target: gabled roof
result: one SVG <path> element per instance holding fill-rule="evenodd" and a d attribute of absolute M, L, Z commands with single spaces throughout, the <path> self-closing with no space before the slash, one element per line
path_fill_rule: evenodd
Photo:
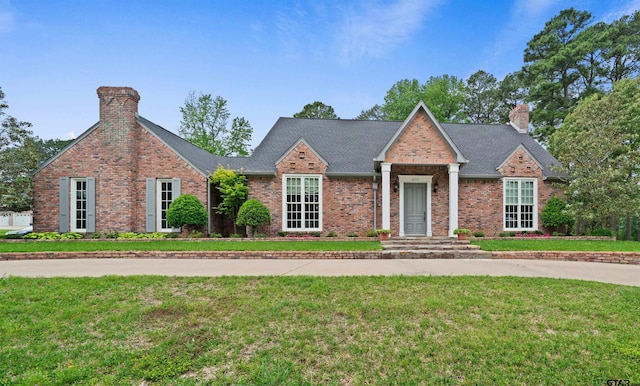
<path fill-rule="evenodd" d="M 301 139 L 310 147 L 328 164 L 327 175 L 374 175 L 373 159 L 381 150 L 402 123 L 398 121 L 370 121 L 364 120 L 280 118 L 252 154 L 251 159 L 245 170 L 246 174 L 276 174 L 276 161 Z"/>
<path fill-rule="evenodd" d="M 290 152 L 294 150 L 298 145 L 303 144 L 324 164 L 328 166 L 328 162 L 322 158 L 322 156 L 317 152 L 303 139 L 305 138 L 301 138 L 295 143 L 276 160 L 275 163 L 276 165 L 280 163 L 285 158 L 290 154 Z"/>
<path fill-rule="evenodd" d="M 278 159 L 302 139 L 329 165 L 325 174 L 332 176 L 363 176 L 376 174 L 374 161 L 392 141 L 406 121 L 378 121 L 360 120 L 280 118 L 255 150 L 245 166 L 245 175 L 275 175 L 276 170 L 275 165 Z M 509 124 L 469 124 L 443 123 L 439 125 L 443 134 L 457 150 L 456 154 L 467 162 L 461 165 L 459 175 L 463 178 L 501 178 L 497 168 L 520 146 L 524 147 L 541 166 L 544 178 L 559 178 L 558 174 L 552 170 L 551 166 L 560 163 L 528 134 L 519 132 Z"/>
<path fill-rule="evenodd" d="M 420 101 L 409 115 L 380 152 L 374 160 L 383 162 L 386 158 L 386 154 L 387 152 L 399 138 L 406 128 L 416 117 L 418 113 L 422 111 L 427 115 L 428 119 L 437 132 L 448 146 L 454 155 L 455 153 L 456 162 L 461 163 L 466 163 L 467 161 L 457 147 L 451 140 L 447 133 L 443 129 L 439 122 L 435 118 L 431 111 L 426 106 L 423 101 Z"/>
<path fill-rule="evenodd" d="M 166 145 L 173 150 L 188 163 L 205 176 L 212 174 L 219 165 L 237 170 L 243 169 L 248 161 L 248 157 L 230 157 L 216 156 L 169 131 L 138 115 L 137 114 L 136 119 L 138 123 Z"/>
<path fill-rule="evenodd" d="M 247 157 L 228 157 L 216 156 L 187 141 L 171 132 L 136 114 L 136 122 L 177 154 L 204 176 L 207 176 L 214 172 L 219 165 L 237 170 L 243 169 L 249 160 Z M 99 127 L 99 122 L 89 128 L 63 149 L 55 155 L 41 164 L 32 174 L 35 175 L 69 149 Z"/>

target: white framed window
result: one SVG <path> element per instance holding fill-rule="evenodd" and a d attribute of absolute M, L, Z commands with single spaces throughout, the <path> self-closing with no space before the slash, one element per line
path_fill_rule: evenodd
<path fill-rule="evenodd" d="M 169 206 L 173 200 L 173 179 L 156 179 L 157 186 L 156 189 L 157 198 L 156 196 L 156 210 L 157 208 L 156 218 L 157 222 L 156 227 L 157 231 L 162 232 L 170 232 L 174 229 L 168 225 L 166 213 Z"/>
<path fill-rule="evenodd" d="M 87 197 L 87 178 L 71 178 L 70 207 L 71 216 L 70 223 L 70 232 L 87 232 L 87 216 L 88 212 L 87 207 L 88 202 Z"/>
<path fill-rule="evenodd" d="M 283 175 L 283 230 L 288 231 L 322 231 L 322 175 Z"/>
<path fill-rule="evenodd" d="M 504 178 L 504 190 L 503 194 L 504 200 L 504 229 L 519 231 L 525 230 L 529 231 L 538 229 L 537 218 L 537 179 Z"/>

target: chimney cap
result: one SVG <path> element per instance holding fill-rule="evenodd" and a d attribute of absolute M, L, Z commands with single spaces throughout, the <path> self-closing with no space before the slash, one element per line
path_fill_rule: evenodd
<path fill-rule="evenodd" d="M 97 89 L 97 93 L 100 98 L 105 97 L 127 97 L 135 99 L 137 101 L 139 101 L 140 97 L 137 91 L 130 87 L 120 87 L 106 86 L 102 86 Z"/>

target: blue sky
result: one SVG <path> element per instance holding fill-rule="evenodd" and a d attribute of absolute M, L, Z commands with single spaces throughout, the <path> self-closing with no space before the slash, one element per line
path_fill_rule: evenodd
<path fill-rule="evenodd" d="M 447 74 L 465 79 L 481 68 L 499 78 L 520 68 L 526 43 L 560 10 L 571 7 L 592 12 L 596 21 L 611 21 L 640 8 L 640 0 L 414 0 L 362 1 L 146 1 L 140 0 L 62 1 L 0 0 L 0 85 L 10 106 L 8 114 L 33 124 L 33 132 L 41 138 L 69 138 L 79 135 L 98 120 L 98 102 L 96 90 L 99 86 L 131 86 L 140 93 L 139 114 L 177 134 L 181 117 L 180 108 L 191 90 L 226 98 L 231 116 L 244 116 L 254 128 L 252 148 L 258 144 L 280 116 L 291 116 L 308 103 L 318 100 L 333 107 L 340 118 L 354 118 L 362 110 L 383 102 L 386 93 L 398 80 L 414 78 L 424 82 L 431 76 Z"/>

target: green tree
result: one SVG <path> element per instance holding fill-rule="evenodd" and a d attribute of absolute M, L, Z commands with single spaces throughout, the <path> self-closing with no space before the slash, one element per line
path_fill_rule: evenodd
<path fill-rule="evenodd" d="M 182 194 L 172 201 L 166 213 L 167 219 L 167 223 L 172 227 L 185 227 L 190 232 L 204 226 L 207 222 L 208 217 L 206 208 L 198 198 L 189 194 Z"/>
<path fill-rule="evenodd" d="M 340 119 L 335 113 L 334 109 L 330 106 L 318 101 L 316 101 L 310 104 L 306 104 L 301 111 L 293 115 L 294 118 L 302 118 L 325 119 Z"/>
<path fill-rule="evenodd" d="M 605 77 L 612 83 L 616 82 L 622 79 L 637 76 L 640 69 L 640 11 L 636 11 L 631 15 L 626 15 L 615 21 L 603 32 L 601 48 L 602 50 L 602 59 Z"/>
<path fill-rule="evenodd" d="M 5 113 L 9 106 L 4 99 L 5 95 L 0 87 L 0 210 L 18 212 L 28 210 L 32 208 L 33 186 L 31 177 L 29 173 L 37 167 L 42 157 L 36 145 L 36 139 L 30 129 L 32 124 L 20 121 Z"/>
<path fill-rule="evenodd" d="M 419 102 L 419 101 L 424 99 L 424 86 L 420 84 L 418 80 L 414 79 L 403 79 L 394 84 L 388 91 L 384 98 L 385 103 L 382 106 L 382 111 L 388 120 L 405 120 Z"/>
<path fill-rule="evenodd" d="M 498 100 L 500 101 L 498 122 L 504 123 L 509 121 L 509 113 L 517 106 L 525 103 L 525 100 L 528 92 L 523 77 L 523 72 L 517 71 L 506 75 L 500 83 L 497 91 L 498 95 Z"/>
<path fill-rule="evenodd" d="M 427 106 L 439 122 L 462 122 L 463 118 L 462 109 L 464 101 L 464 81 L 456 77 L 445 74 L 437 77 L 430 77 L 424 86 L 423 95 L 422 99 Z"/>
<path fill-rule="evenodd" d="M 563 165 L 563 172 L 567 175 L 566 195 L 569 209 L 577 220 L 581 220 L 590 229 L 611 228 L 611 217 L 637 213 L 640 206 L 640 191 L 638 187 L 640 180 L 640 80 L 625 79 L 615 83 L 612 92 L 605 95 L 594 94 L 584 99 L 566 118 L 563 124 L 550 138 L 550 150 Z"/>
<path fill-rule="evenodd" d="M 387 118 L 381 106 L 376 104 L 369 109 L 360 111 L 362 112 L 354 119 L 361 120 L 386 120 Z"/>
<path fill-rule="evenodd" d="M 219 96 L 214 98 L 209 94 L 197 94 L 191 91 L 185 101 L 185 105 L 180 108 L 182 115 L 179 132 L 185 139 L 215 155 L 224 156 L 241 156 L 249 154 L 249 143 L 251 138 L 252 128 L 244 118 L 235 118 L 231 130 L 227 127 L 230 114 L 227 107 L 227 101 Z"/>
<path fill-rule="evenodd" d="M 493 75 L 482 70 L 479 70 L 468 78 L 465 83 L 464 102 L 462 107 L 462 111 L 464 115 L 464 120 L 473 123 L 487 124 L 500 122 L 500 114 L 499 83 Z"/>
<path fill-rule="evenodd" d="M 237 173 L 230 169 L 225 168 L 220 164 L 216 170 L 209 178 L 210 182 L 214 184 L 220 195 L 222 202 L 216 206 L 216 212 L 222 214 L 229 216 L 233 222 L 234 226 L 234 233 L 237 233 L 236 222 L 237 215 L 240 207 L 247 197 L 249 191 L 245 177 Z"/>
<path fill-rule="evenodd" d="M 579 65 L 584 58 L 589 46 L 585 41 L 577 38 L 580 33 L 585 30 L 592 18 L 591 13 L 584 11 L 578 11 L 571 8 L 562 11 L 545 24 L 543 30 L 534 36 L 528 43 L 524 53 L 524 60 L 525 64 L 523 71 L 530 86 L 528 101 L 533 103 L 534 107 L 531 114 L 531 121 L 535 128 L 534 135 L 544 143 L 560 124 L 566 116 L 577 103 L 584 89 L 578 82 L 581 77 Z"/>
<path fill-rule="evenodd" d="M 255 237 L 259 226 L 269 223 L 271 220 L 270 210 L 261 202 L 255 199 L 250 199 L 243 203 L 239 211 L 237 218 L 237 224 L 243 226 L 249 226 L 252 230 L 252 236 Z"/>

